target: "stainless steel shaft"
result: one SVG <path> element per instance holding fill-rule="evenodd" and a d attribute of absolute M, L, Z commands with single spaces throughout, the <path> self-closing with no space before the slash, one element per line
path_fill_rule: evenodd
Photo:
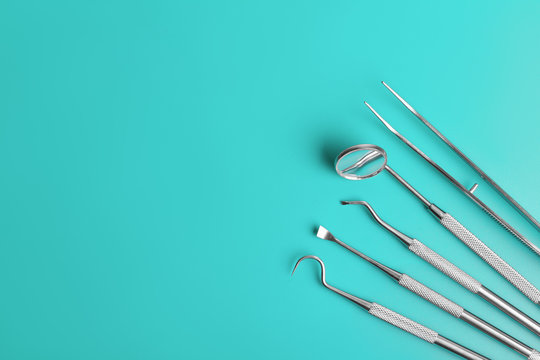
<path fill-rule="evenodd" d="M 408 146 L 425 160 L 447 179 L 487 213 L 508 231 L 521 241 L 538 255 L 540 255 L 540 248 L 521 234 L 481 200 L 473 194 L 473 191 L 466 188 L 439 165 L 400 133 L 396 130 L 366 102 L 365 103 L 374 114 L 386 127 L 389 130 Z"/>
<path fill-rule="evenodd" d="M 409 110 L 421 121 L 448 146 L 470 166 L 503 197 L 519 212 L 537 228 L 537 230 L 540 230 L 540 222 L 537 220 L 522 206 L 512 197 L 477 165 L 458 148 L 447 138 L 420 114 L 406 101 L 395 91 L 387 84 L 383 80 L 382 84 Z"/>
<path fill-rule="evenodd" d="M 448 213 L 444 213 L 440 220 L 441 224 L 446 228 L 472 250 L 487 263 L 507 280 L 515 287 L 532 301 L 536 304 L 540 304 L 540 291 L 511 266 L 506 262 L 485 244 Z"/>
<path fill-rule="evenodd" d="M 399 280 L 399 284 L 440 308 L 455 317 L 465 321 L 471 325 L 524 356 L 529 357 L 537 351 L 523 343 L 471 313 L 452 301 L 430 288 L 414 279 L 406 274 L 402 274 Z"/>
<path fill-rule="evenodd" d="M 449 299 L 406 274 L 400 272 L 376 260 L 361 252 L 334 236 L 329 230 L 320 225 L 316 236 L 322 239 L 331 241 L 339 245 L 358 256 L 386 274 L 401 286 L 414 293 L 455 317 L 466 321 L 480 330 L 514 350 L 527 357 L 533 353 L 534 349 L 528 346 L 472 314 L 468 312 L 462 307 Z M 477 291 L 481 289 L 481 284 L 477 282 L 476 287 Z M 371 309 L 368 305 L 365 309 Z"/>
<path fill-rule="evenodd" d="M 529 359 L 533 356 L 537 356 L 538 352 L 507 334 L 466 310 L 465 309 L 460 318 L 480 330 L 509 347 L 513 349 L 523 355 Z"/>
<path fill-rule="evenodd" d="M 452 279 L 473 293 L 477 294 L 539 336 L 540 336 L 540 323 L 539 323 L 487 288 L 471 276 L 418 240 L 413 239 L 408 247 L 409 250 L 433 266 Z"/>
<path fill-rule="evenodd" d="M 371 308 L 367 311 L 372 315 L 428 342 L 442 347 L 455 353 L 468 360 L 489 360 L 489 358 L 483 356 L 440 335 L 435 331 L 424 326 L 377 303 L 371 303 Z"/>
<path fill-rule="evenodd" d="M 539 323 L 485 287 L 477 280 L 443 257 L 416 239 L 406 235 L 383 220 L 366 201 L 343 201 L 342 203 L 346 205 L 353 204 L 361 205 L 365 207 L 376 222 L 398 239 L 412 252 L 461 285 L 471 292 L 480 296 L 508 315 L 539 336 L 540 336 L 540 323 Z M 427 201 L 426 206 L 437 218 L 441 219 L 445 213 L 433 204 Z"/>

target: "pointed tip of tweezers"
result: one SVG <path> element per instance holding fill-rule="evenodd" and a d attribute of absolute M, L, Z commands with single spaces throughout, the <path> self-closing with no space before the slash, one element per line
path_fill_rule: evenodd
<path fill-rule="evenodd" d="M 404 101 L 385 81 L 381 81 L 382 85 L 386 87 L 389 91 L 401 101 Z"/>
<path fill-rule="evenodd" d="M 379 120 L 392 132 L 398 136 L 402 135 L 398 133 L 382 116 L 378 114 L 376 110 L 370 105 L 365 101 L 363 102 Z"/>
<path fill-rule="evenodd" d="M 394 90 L 386 83 L 383 81 L 380 82 L 398 99 L 409 111 L 410 111 L 424 122 L 425 122 L 427 126 L 427 121 L 406 101 Z"/>
<path fill-rule="evenodd" d="M 404 104 L 405 106 L 410 107 L 410 105 L 402 98 L 401 97 L 398 93 L 391 88 L 386 82 L 382 81 L 381 80 L 382 85 L 386 87 L 394 96 L 398 98 L 398 100 Z"/>

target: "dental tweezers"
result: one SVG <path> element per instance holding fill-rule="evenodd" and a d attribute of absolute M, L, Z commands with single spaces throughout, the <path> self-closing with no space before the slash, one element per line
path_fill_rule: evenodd
<path fill-rule="evenodd" d="M 503 189 L 477 165 L 458 148 L 419 113 L 396 92 L 389 85 L 382 81 L 382 83 L 397 99 L 421 121 L 436 135 L 470 166 L 503 197 L 519 212 L 537 228 L 537 230 L 540 230 L 540 223 L 522 206 Z"/>
<path fill-rule="evenodd" d="M 477 183 L 470 189 L 466 188 L 439 165 L 411 142 L 396 130 L 373 109 L 369 104 L 365 103 L 368 107 L 385 126 L 389 130 L 408 146 L 425 160 L 454 185 L 480 207 L 509 232 L 521 241 L 538 255 L 540 255 L 540 248 L 525 237 L 503 219 L 475 195 L 473 195 L 477 187 Z M 399 101 L 415 115 L 436 134 L 476 171 L 520 212 L 524 216 L 535 225 L 540 225 L 531 215 L 490 178 L 477 166 L 446 138 L 438 131 L 424 118 L 391 88 L 383 81 L 383 85 L 397 97 Z"/>

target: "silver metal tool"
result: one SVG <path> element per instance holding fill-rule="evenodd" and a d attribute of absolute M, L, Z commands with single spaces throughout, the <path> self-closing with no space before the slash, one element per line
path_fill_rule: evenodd
<path fill-rule="evenodd" d="M 502 196 L 519 212 L 537 228 L 537 230 L 540 230 L 540 222 L 537 220 L 491 178 L 477 165 L 459 149 L 456 146 L 421 115 L 394 90 L 382 80 L 382 83 L 398 100 L 420 120 L 435 134 L 471 167 Z"/>
<path fill-rule="evenodd" d="M 326 282 L 325 266 L 322 260 L 316 256 L 312 255 L 307 255 L 298 260 L 293 270 L 293 275 L 300 262 L 306 259 L 312 259 L 317 261 L 321 268 L 321 281 L 324 286 L 330 290 L 346 298 L 366 310 L 372 315 L 409 333 L 416 336 L 421 339 L 446 349 L 466 359 L 473 360 L 489 360 L 489 359 L 469 349 L 446 338 L 434 331 L 410 319 L 374 302 L 370 302 L 350 294 L 332 286 Z"/>
<path fill-rule="evenodd" d="M 387 153 L 381 148 L 375 145 L 364 144 L 351 147 L 345 150 L 338 156 L 335 167 L 338 174 L 343 177 L 350 180 L 362 180 L 379 174 L 382 170 L 386 170 L 396 179 L 419 199 L 439 221 L 448 230 L 472 250 L 481 258 L 528 298 L 536 304 L 540 304 L 540 291 L 512 267 L 462 225 L 452 216 L 442 210 L 434 204 L 430 202 L 391 168 L 387 164 Z"/>
<path fill-rule="evenodd" d="M 434 161 L 430 158 L 401 134 L 398 132 L 384 119 L 365 101 L 366 105 L 385 126 L 389 130 L 431 165 L 455 186 L 460 190 L 494 219 L 507 230 L 521 241 L 538 255 L 540 255 L 540 248 L 534 244 L 509 224 L 496 213 L 476 196 L 473 194 L 477 187 L 477 183 L 470 190 L 466 188 Z"/>
<path fill-rule="evenodd" d="M 540 352 L 523 343 L 483 320 L 447 298 L 406 274 L 397 271 L 373 259 L 338 239 L 323 226 L 319 226 L 317 233 L 317 237 L 334 242 L 348 250 L 371 264 L 388 275 L 400 285 L 426 300 L 453 316 L 466 322 L 517 352 L 530 360 L 535 359 L 540 359 Z"/>
<path fill-rule="evenodd" d="M 540 336 L 540 323 L 530 317 L 526 314 L 498 295 L 490 290 L 473 277 L 427 246 L 418 240 L 410 237 L 383 221 L 370 205 L 365 201 L 342 201 L 342 204 L 347 205 L 351 204 L 356 205 L 363 205 L 378 224 L 388 231 L 397 238 L 413 253 L 474 294 L 478 295 L 511 317 L 537 335 Z"/>

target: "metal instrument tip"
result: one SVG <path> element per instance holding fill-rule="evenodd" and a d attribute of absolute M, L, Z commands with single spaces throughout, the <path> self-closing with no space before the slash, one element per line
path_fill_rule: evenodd
<path fill-rule="evenodd" d="M 337 240 L 336 239 L 325 227 L 321 226 L 319 226 L 316 236 L 321 239 L 333 241 Z"/>

